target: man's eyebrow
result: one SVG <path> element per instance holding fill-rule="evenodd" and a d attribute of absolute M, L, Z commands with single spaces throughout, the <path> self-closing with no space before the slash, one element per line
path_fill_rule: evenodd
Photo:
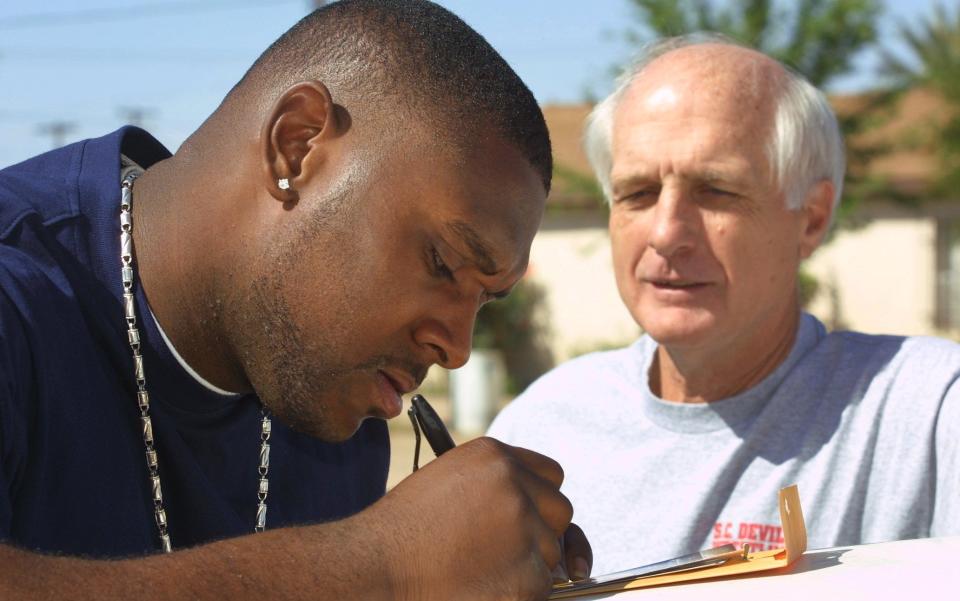
<path fill-rule="evenodd" d="M 722 183 L 731 183 L 732 178 L 730 174 L 720 171 L 712 169 L 704 170 L 699 176 L 699 179 L 705 183 L 711 184 Z"/>
<path fill-rule="evenodd" d="M 646 174 L 641 174 L 637 173 L 624 176 L 620 178 L 616 178 L 612 181 L 614 193 L 617 193 L 626 188 L 632 188 L 636 186 L 643 186 L 653 184 L 660 184 L 654 178 Z"/>
<path fill-rule="evenodd" d="M 464 241 L 472 254 L 472 258 L 482 273 L 486 275 L 495 275 L 500 271 L 492 257 L 492 255 L 488 245 L 467 222 L 455 220 L 447 223 L 447 228 Z"/>
<path fill-rule="evenodd" d="M 734 184 L 736 180 L 736 174 L 712 168 L 695 171 L 682 175 L 689 180 L 712 185 L 717 184 Z M 622 191 L 644 186 L 661 186 L 658 177 L 643 173 L 635 173 L 612 181 L 614 196 Z"/>

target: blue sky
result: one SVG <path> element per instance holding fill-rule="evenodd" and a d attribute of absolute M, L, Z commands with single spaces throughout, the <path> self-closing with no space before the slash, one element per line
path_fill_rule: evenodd
<path fill-rule="evenodd" d="M 146 127 L 173 150 L 205 119 L 260 52 L 308 10 L 309 0 L 87 0 L 49 0 L 43 3 L 7 0 L 0 3 L 0 167 L 50 149 L 54 137 L 44 132 L 44 125 L 59 121 L 71 124 L 66 141 L 105 134 L 126 122 L 124 111 L 144 109 Z M 631 55 L 620 34 L 631 15 L 627 0 L 440 0 L 485 36 L 507 59 L 543 103 L 580 101 L 588 91 L 601 94 L 609 89 L 611 68 Z M 928 15 L 935 0 L 886 0 L 887 11 L 881 26 L 884 40 L 892 43 L 896 20 Z M 836 83 L 833 91 L 856 91 L 870 86 L 877 62 L 875 51 L 859 56 L 857 73 Z"/>

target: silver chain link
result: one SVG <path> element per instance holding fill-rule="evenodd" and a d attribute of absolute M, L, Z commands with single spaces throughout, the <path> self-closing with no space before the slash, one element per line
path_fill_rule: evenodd
<path fill-rule="evenodd" d="M 150 405 L 141 350 L 141 339 L 137 323 L 134 290 L 133 246 L 132 229 L 132 185 L 138 176 L 136 172 L 126 175 L 121 184 L 120 222 L 121 228 L 121 275 L 123 286 L 123 300 L 128 339 L 133 355 L 137 394 L 146 459 L 151 486 L 155 520 L 163 553 L 171 553 L 172 547 L 164 507 L 157 452 L 155 447 L 152 423 L 149 411 Z M 262 533 L 266 524 L 269 461 L 270 447 L 269 442 L 272 427 L 271 420 L 266 411 L 262 409 L 260 438 L 258 501 L 254 531 Z"/>
<path fill-rule="evenodd" d="M 261 532 L 265 529 L 267 508 L 266 501 L 269 488 L 268 476 L 270 448 L 269 441 L 271 434 L 271 422 L 269 416 L 263 411 L 261 422 L 261 441 L 259 457 L 259 472 L 260 476 L 258 490 L 258 503 L 256 517 L 255 532 Z"/>

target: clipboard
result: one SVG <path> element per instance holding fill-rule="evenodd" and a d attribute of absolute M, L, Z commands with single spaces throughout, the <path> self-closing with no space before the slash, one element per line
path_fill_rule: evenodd
<path fill-rule="evenodd" d="M 784 548 L 751 553 L 748 546 L 738 550 L 731 545 L 702 551 L 666 561 L 621 572 L 593 577 L 579 581 L 555 584 L 549 600 L 572 599 L 581 596 L 615 592 L 662 585 L 754 573 L 788 566 L 798 559 L 806 550 L 807 540 L 806 529 L 796 484 L 780 489 L 778 496 L 779 509 L 784 538 Z"/>

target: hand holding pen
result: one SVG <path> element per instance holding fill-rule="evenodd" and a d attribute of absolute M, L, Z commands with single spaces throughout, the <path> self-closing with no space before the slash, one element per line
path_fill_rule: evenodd
<path fill-rule="evenodd" d="M 556 535 L 551 540 L 540 540 L 541 553 L 546 565 L 556 567 L 552 573 L 568 574 L 575 580 L 589 577 L 592 555 L 588 541 L 580 528 L 570 522 L 572 508 L 567 499 L 558 491 L 564 474 L 558 464 L 549 458 L 529 450 L 510 446 L 488 438 L 483 438 L 464 445 L 463 449 L 475 445 L 492 445 L 495 450 L 504 454 L 514 468 L 522 468 L 523 478 L 518 481 L 527 484 L 523 490 L 539 512 L 538 519 Z M 439 417 L 423 396 L 414 395 L 408 415 L 412 422 L 416 438 L 414 464 L 414 471 L 418 470 L 421 430 L 437 457 L 454 449 L 455 443 Z M 557 581 L 555 574 L 548 580 Z"/>

